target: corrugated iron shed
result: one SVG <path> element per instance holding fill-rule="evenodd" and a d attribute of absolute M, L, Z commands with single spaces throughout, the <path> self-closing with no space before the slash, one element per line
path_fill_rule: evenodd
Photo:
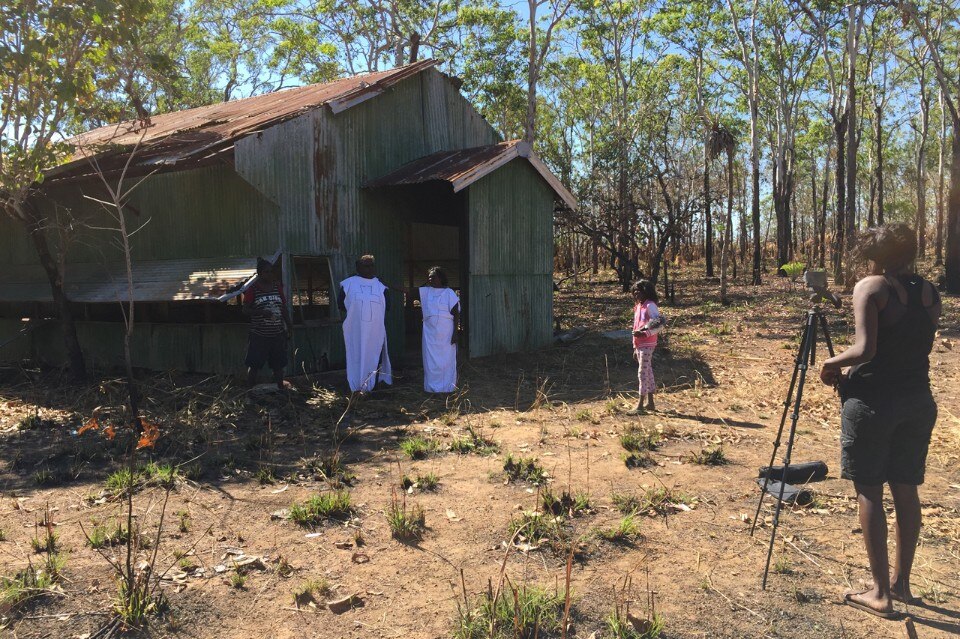
<path fill-rule="evenodd" d="M 434 181 L 444 181 L 450 183 L 454 192 L 459 192 L 515 159 L 525 158 L 543 179 L 550 185 L 557 197 L 574 210 L 577 206 L 576 199 L 536 156 L 529 144 L 520 139 L 495 144 L 459 150 L 438 152 L 413 161 L 383 176 L 367 182 L 364 186 L 368 188 L 419 184 Z"/>
<path fill-rule="evenodd" d="M 436 65 L 435 60 L 424 60 L 392 70 L 365 74 L 314 85 L 283 90 L 257 96 L 154 116 L 144 130 L 139 121 L 129 121 L 97 128 L 66 140 L 76 150 L 70 160 L 47 173 L 48 180 L 74 179 L 91 173 L 90 161 L 93 157 L 103 170 L 113 170 L 121 167 L 132 150 L 136 148 L 135 167 L 158 168 L 170 167 L 189 160 L 202 161 L 229 149 L 236 139 L 286 120 L 296 117 L 311 109 L 325 105 L 334 113 L 339 113 L 382 93 L 399 82 Z"/>
<path fill-rule="evenodd" d="M 255 259 L 249 257 L 232 258 L 192 259 L 133 262 L 133 297 L 135 302 L 213 301 L 241 286 L 256 274 Z M 64 289 L 70 301 L 82 303 L 115 303 L 128 300 L 128 292 L 124 264 L 109 264 L 70 264 L 65 275 Z M 7 266 L 0 273 L 0 302 L 51 302 L 52 298 L 49 284 L 40 266 Z"/>

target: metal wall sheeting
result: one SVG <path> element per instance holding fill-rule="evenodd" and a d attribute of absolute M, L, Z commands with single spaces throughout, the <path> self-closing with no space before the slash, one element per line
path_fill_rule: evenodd
<path fill-rule="evenodd" d="M 527 162 L 518 158 L 469 187 L 469 215 L 470 278 L 468 289 L 469 339 L 471 357 L 539 348 L 552 341 L 552 232 L 553 192 Z"/>
<path fill-rule="evenodd" d="M 133 299 L 137 302 L 159 302 L 197 300 L 215 301 L 218 297 L 251 278 L 256 272 L 256 263 L 249 258 L 208 258 L 187 260 L 140 261 L 132 263 L 133 279 Z M 70 301 L 82 303 L 113 303 L 129 300 L 125 265 L 121 263 L 106 264 L 71 264 L 64 275 L 64 289 Z M 47 275 L 39 265 L 19 265 L 0 270 L 0 302 L 53 302 Z"/>
<path fill-rule="evenodd" d="M 245 372 L 243 361 L 247 344 L 248 326 L 244 324 L 171 324 L 141 323 L 136 325 L 132 345 L 132 359 L 135 366 L 159 371 L 170 370 L 240 375 Z M 305 368 L 312 373 L 324 353 L 331 366 L 339 367 L 345 364 L 341 327 L 338 323 L 296 328 L 292 342 L 294 358 L 288 371 L 300 372 Z M 66 363 L 59 323 L 47 322 L 9 342 L 0 349 L 0 360 L 13 361 L 29 358 L 56 366 Z M 123 366 L 123 334 L 117 323 L 77 321 L 78 337 L 88 365 L 100 368 Z M 8 342 L 24 327 L 23 322 L 0 318 L 0 343 Z"/>

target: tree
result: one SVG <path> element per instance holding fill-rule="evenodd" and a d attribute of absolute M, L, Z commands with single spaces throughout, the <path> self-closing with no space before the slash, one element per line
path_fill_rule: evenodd
<path fill-rule="evenodd" d="M 44 172 L 65 158 L 70 150 L 63 144 L 64 134 L 74 123 L 83 119 L 85 108 L 95 103 L 98 90 L 95 78 L 105 64 L 107 51 L 130 41 L 136 26 L 152 9 L 148 0 L 130 0 L 66 3 L 49 0 L 7 0 L 0 8 L 3 37 L 0 43 L 0 94 L 3 106 L 0 112 L 0 205 L 4 212 L 25 227 L 49 282 L 54 303 L 60 319 L 70 375 L 77 380 L 85 375 L 85 365 L 64 286 L 63 258 L 59 253 L 67 248 L 51 243 L 49 236 L 55 232 L 55 222 L 41 210 L 34 198 L 37 185 L 43 181 Z"/>
<path fill-rule="evenodd" d="M 540 77 L 548 54 L 550 50 L 554 31 L 566 15 L 572 4 L 572 0 L 527 0 L 529 16 L 527 84 L 527 107 L 523 139 L 532 145 L 536 138 L 537 90 Z M 550 12 L 545 22 L 546 26 L 541 33 L 537 13 L 541 6 L 549 6 Z"/>
<path fill-rule="evenodd" d="M 727 197 L 727 210 L 723 230 L 723 238 L 721 252 L 720 298 L 722 304 L 727 304 L 727 270 L 732 242 L 732 217 L 734 190 L 733 186 L 734 158 L 737 146 L 737 140 L 732 131 L 721 123 L 715 123 L 711 128 L 711 133 L 708 146 L 711 158 L 715 158 L 722 154 L 726 156 Z"/>

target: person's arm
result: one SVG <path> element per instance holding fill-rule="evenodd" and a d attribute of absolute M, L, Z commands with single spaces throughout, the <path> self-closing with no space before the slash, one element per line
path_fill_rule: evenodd
<path fill-rule="evenodd" d="M 451 338 L 451 344 L 457 344 L 460 332 L 460 310 L 459 299 L 454 304 L 450 311 L 453 316 L 453 330 Z"/>
<path fill-rule="evenodd" d="M 345 292 L 342 286 L 338 287 L 337 299 L 337 303 L 338 307 L 343 315 L 347 314 L 346 313 L 345 298 Z"/>
<path fill-rule="evenodd" d="M 270 314 L 262 309 L 256 309 L 254 305 L 255 295 L 252 289 L 249 289 L 243 293 L 242 300 L 242 312 L 245 316 L 253 318 L 254 317 L 264 317 Z"/>
<path fill-rule="evenodd" d="M 391 307 L 391 298 L 388 294 L 389 290 L 384 290 L 383 292 L 385 312 L 389 312 Z"/>
<path fill-rule="evenodd" d="M 877 296 L 882 293 L 885 284 L 882 277 L 876 276 L 863 279 L 854 287 L 853 304 L 855 323 L 855 343 L 843 352 L 823 362 L 820 377 L 824 384 L 835 385 L 839 382 L 842 368 L 858 365 L 872 360 L 876 352 L 879 315 L 877 304 Z"/>

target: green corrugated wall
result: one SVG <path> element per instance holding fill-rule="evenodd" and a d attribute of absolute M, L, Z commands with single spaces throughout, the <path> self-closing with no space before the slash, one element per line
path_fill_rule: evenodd
<path fill-rule="evenodd" d="M 552 339 L 552 220 L 554 193 L 526 160 L 516 159 L 469 187 L 469 216 L 470 278 L 468 290 L 469 340 L 471 357 L 533 349 L 548 345 Z"/>

